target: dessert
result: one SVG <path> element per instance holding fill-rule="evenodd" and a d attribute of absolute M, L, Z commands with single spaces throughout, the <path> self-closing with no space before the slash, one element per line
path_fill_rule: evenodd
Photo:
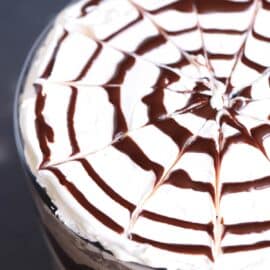
<path fill-rule="evenodd" d="M 270 0 L 240 0 L 236 1 L 184 0 L 93 0 L 89 1 L 77 1 L 68 7 L 58 16 L 33 60 L 21 97 L 20 110 L 20 123 L 27 163 L 38 184 L 43 188 L 55 208 L 55 214 L 60 222 L 81 238 L 91 242 L 97 242 L 111 254 L 111 260 L 130 269 L 141 269 L 145 267 L 175 270 L 210 269 L 220 270 L 269 269 L 270 233 L 270 127 L 269 123 L 270 109 L 270 31 L 268 25 L 270 10 Z M 79 265 L 87 265 L 86 258 Z M 62 243 L 62 248 L 69 248 Z"/>

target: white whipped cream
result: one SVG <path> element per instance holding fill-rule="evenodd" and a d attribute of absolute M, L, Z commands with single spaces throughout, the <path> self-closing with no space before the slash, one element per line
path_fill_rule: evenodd
<path fill-rule="evenodd" d="M 213 149 L 221 153 L 230 137 L 244 134 L 239 126 L 246 128 L 248 134 L 261 125 L 269 125 L 269 60 L 270 43 L 257 38 L 252 34 L 253 30 L 269 39 L 268 19 L 270 11 L 262 7 L 261 1 L 255 1 L 240 12 L 202 12 L 195 2 L 186 9 L 181 7 L 181 1 L 105 0 L 86 9 L 86 15 L 82 14 L 82 7 L 92 2 L 84 0 L 71 5 L 61 12 L 33 62 L 21 97 L 20 112 L 20 124 L 24 143 L 26 160 L 38 182 L 45 190 L 57 208 L 57 215 L 63 223 L 84 238 L 99 242 L 119 260 L 139 263 L 145 266 L 166 268 L 170 270 L 228 270 L 269 270 L 269 246 L 248 251 L 223 253 L 222 248 L 230 246 L 249 245 L 270 240 L 270 229 L 257 233 L 240 234 L 228 233 L 221 239 L 223 225 L 270 221 L 269 203 L 270 187 L 266 187 L 231 193 L 221 194 L 223 184 L 253 181 L 270 175 L 270 142 L 268 132 L 261 140 L 266 153 L 256 146 L 243 142 L 231 144 L 220 161 L 219 169 L 215 168 L 215 158 L 205 149 L 198 151 L 192 150 L 200 139 L 213 142 Z M 45 163 L 36 126 L 37 112 L 37 92 L 32 84 L 40 84 L 45 102 L 41 113 L 46 124 L 53 129 L 54 140 L 46 143 L 50 153 L 49 160 Z M 62 173 L 69 185 L 73 185 L 88 203 L 123 229 L 122 233 L 117 232 L 86 208 L 50 169 L 50 167 Z M 226 94 L 225 87 L 232 85 L 232 94 L 238 94 L 244 86 L 250 87 L 250 97 L 241 97 L 248 102 L 238 111 L 234 119 L 239 125 L 235 126 L 230 122 L 222 122 L 222 116 L 227 115 L 235 97 Z M 165 71 L 180 77 L 170 83 L 168 77 L 162 90 L 162 114 L 151 118 L 147 98 L 155 93 L 161 87 L 158 81 Z M 180 171 L 186 172 L 194 184 L 199 184 L 213 188 L 214 199 L 209 192 L 190 188 L 178 187 L 167 182 L 169 175 Z M 140 164 L 131 156 L 117 148 L 119 136 L 123 142 L 128 139 L 135 143 L 153 167 L 146 169 L 147 164 Z M 114 135 L 116 109 L 108 91 L 119 91 L 122 114 L 128 130 Z M 193 254 L 160 247 L 154 243 L 168 244 L 172 246 L 183 245 L 203 246 L 213 253 L 214 262 L 204 254 Z M 82 165 L 81 159 L 88 163 L 102 180 L 118 197 L 134 206 L 132 213 L 95 180 L 90 176 Z M 71 96 L 77 93 L 72 124 L 76 139 L 78 151 L 73 154 L 68 116 Z M 172 220 L 180 220 L 205 226 L 211 222 L 214 227 L 214 238 L 206 231 L 173 224 Z M 202 81 L 206 86 L 197 93 L 207 100 L 207 108 L 216 113 L 216 118 L 205 114 L 199 109 L 203 102 L 201 98 L 193 100 L 196 87 Z M 113 80 L 117 68 L 128 56 L 133 62 L 120 82 Z M 266 69 L 262 73 L 243 62 L 243 56 Z M 142 213 L 154 214 L 170 219 L 171 224 L 150 217 Z M 151 39 L 158 43 L 151 48 L 141 48 L 142 42 Z M 58 47 L 49 76 L 42 76 Z M 150 243 L 143 243 L 131 237 L 135 235 L 148 239 Z M 158 179 L 153 163 L 164 169 Z M 172 129 L 168 131 L 165 126 L 159 127 L 167 121 L 173 121 Z M 248 1 L 225 1 L 228 4 L 248 4 Z M 179 3 L 179 10 L 161 8 Z M 81 74 L 95 53 L 93 63 Z M 177 141 L 187 134 L 180 147 Z M 178 131 L 176 138 L 171 134 Z M 225 83 L 218 81 L 225 77 Z"/>

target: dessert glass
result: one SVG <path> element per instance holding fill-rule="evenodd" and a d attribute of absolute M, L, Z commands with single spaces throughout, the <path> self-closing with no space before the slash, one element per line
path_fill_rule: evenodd
<path fill-rule="evenodd" d="M 82 238 L 65 226 L 55 215 L 56 208 L 51 201 L 44 190 L 39 186 L 31 172 L 26 162 L 24 154 L 24 145 L 19 124 L 19 117 L 20 97 L 24 90 L 27 77 L 31 66 L 38 50 L 46 37 L 54 22 L 53 20 L 43 31 L 36 41 L 29 53 L 21 72 L 18 82 L 15 96 L 14 109 L 14 130 L 16 143 L 18 152 L 25 174 L 27 181 L 37 209 L 42 226 L 42 231 L 48 247 L 52 255 L 54 268 L 56 270 L 130 270 L 145 270 L 150 268 L 131 263 L 126 263 L 116 260 L 112 254 L 104 249 L 99 243 L 92 243 Z"/>

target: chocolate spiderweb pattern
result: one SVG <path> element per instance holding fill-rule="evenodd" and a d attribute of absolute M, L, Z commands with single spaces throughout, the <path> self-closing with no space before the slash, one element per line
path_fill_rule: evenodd
<path fill-rule="evenodd" d="M 259 235 L 270 231 L 270 215 L 262 211 L 258 221 L 257 211 L 269 197 L 270 187 L 269 139 L 270 135 L 269 111 L 270 101 L 270 57 L 264 53 L 270 50 L 270 33 L 264 25 L 266 16 L 270 16 L 270 3 L 265 0 L 227 1 L 193 0 L 170 1 L 116 0 L 120 8 L 108 15 L 107 11 L 115 5 L 113 0 L 103 1 L 85 1 L 77 18 L 73 21 L 74 27 L 64 24 L 62 33 L 55 43 L 52 56 L 40 77 L 34 82 L 38 90 L 37 97 L 42 97 L 42 104 L 36 99 L 36 122 L 48 127 L 54 131 L 55 138 L 48 137 L 39 126 L 36 130 L 43 158 L 38 165 L 41 170 L 53 174 L 55 179 L 68 190 L 76 201 L 95 219 L 108 229 L 124 235 L 130 240 L 174 253 L 203 256 L 214 262 L 220 255 L 270 247 L 270 242 Z M 92 197 L 82 191 L 68 168 L 75 167 L 84 174 L 87 181 L 105 198 L 113 202 L 114 207 L 127 214 L 127 218 L 119 220 Z M 62 146 L 57 137 L 56 125 L 59 120 L 66 124 L 66 137 L 69 144 L 61 156 L 54 156 L 55 151 L 60 151 Z M 63 88 L 59 93 L 68 104 L 59 111 L 50 104 L 50 95 L 54 95 L 59 85 Z M 157 231 L 170 230 L 169 237 L 143 230 L 151 226 Z M 237 209 L 237 202 L 250 208 L 248 214 L 242 209 L 231 211 L 232 204 Z M 88 122 L 82 122 L 84 133 L 77 123 L 77 119 L 90 117 Z M 92 119 L 93 114 L 100 122 L 102 127 L 95 129 Z M 50 107 L 56 115 L 56 120 L 45 116 Z M 258 240 L 251 243 L 247 236 L 255 233 Z M 106 169 L 106 162 L 112 163 L 116 170 Z M 62 53 L 66 48 L 70 48 L 70 58 Z M 127 190 L 133 187 L 137 191 L 131 196 Z M 89 106 L 82 107 L 82 100 L 89 100 Z M 94 103 L 96 99 L 100 104 L 98 108 Z M 125 168 L 129 174 L 123 173 L 121 168 Z M 127 179 L 128 174 L 135 176 Z M 103 136 L 93 135 L 107 133 Z"/>

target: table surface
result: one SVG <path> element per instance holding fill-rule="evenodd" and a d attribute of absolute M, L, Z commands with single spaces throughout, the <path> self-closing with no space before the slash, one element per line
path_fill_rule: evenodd
<path fill-rule="evenodd" d="M 12 108 L 16 83 L 25 58 L 34 41 L 38 35 L 45 26 L 56 13 L 70 1 L 66 0 L 25 0 L 21 1 L 15 0 L 2 0 L 0 6 L 0 116 L 0 170 L 1 182 L 0 197 L 0 211 L 1 215 L 0 220 L 0 269 L 7 270 L 13 270 L 17 269 L 26 270 L 51 270 L 51 265 L 50 258 L 41 235 L 38 218 L 17 156 L 13 135 L 12 120 Z"/>

